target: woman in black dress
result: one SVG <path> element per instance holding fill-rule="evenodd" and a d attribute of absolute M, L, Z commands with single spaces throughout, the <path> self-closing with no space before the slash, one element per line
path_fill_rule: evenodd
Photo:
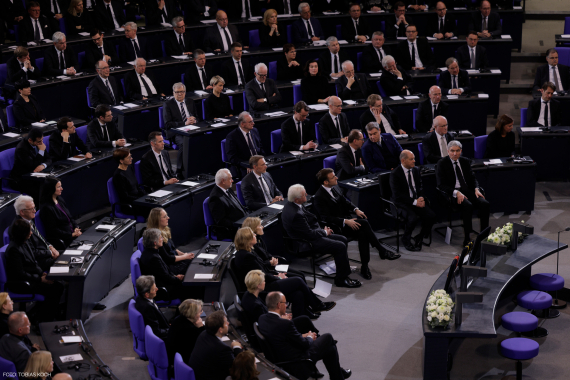
<path fill-rule="evenodd" d="M 301 81 L 301 86 L 302 98 L 307 105 L 327 103 L 331 95 L 333 95 L 331 87 L 328 82 L 328 78 L 320 74 L 317 60 L 313 59 L 305 63 L 304 72 L 305 77 Z"/>
<path fill-rule="evenodd" d="M 67 10 L 64 14 L 64 19 L 66 27 L 66 32 L 67 36 L 75 36 L 82 32 L 89 32 L 93 27 L 89 14 L 89 12 L 84 12 L 83 4 L 83 0 L 71 0 L 71 1 Z"/>
<path fill-rule="evenodd" d="M 133 201 L 145 195 L 145 191 L 141 189 L 137 182 L 133 167 L 131 165 L 133 160 L 129 148 L 118 148 L 113 153 L 113 157 L 119 164 L 113 175 L 113 185 L 121 203 L 127 204 L 131 205 L 132 209 L 121 209 L 121 206 L 118 206 L 120 211 L 126 214 L 132 214 L 145 216 L 149 209 L 137 207 L 133 205 Z"/>
<path fill-rule="evenodd" d="M 266 48 L 270 48 L 281 47 L 287 42 L 285 26 L 277 23 L 277 11 L 273 9 L 267 9 L 264 14 L 263 19 L 263 25 L 259 28 L 260 42 L 260 47 Z"/>
<path fill-rule="evenodd" d="M 32 123 L 39 122 L 44 122 L 46 118 L 35 96 L 31 94 L 31 86 L 29 81 L 25 80 L 16 83 L 15 88 L 18 90 L 19 94 L 16 98 L 13 107 L 14 116 L 18 127 L 30 126 Z"/>
<path fill-rule="evenodd" d="M 223 93 L 223 87 L 225 83 L 224 79 L 220 76 L 216 75 L 210 80 L 210 84 L 213 88 L 213 93 L 204 101 L 205 113 L 205 120 L 213 120 L 217 118 L 224 118 L 233 116 L 234 112 L 232 108 L 229 96 Z"/>
<path fill-rule="evenodd" d="M 484 158 L 491 158 L 511 157 L 515 150 L 515 135 L 513 131 L 513 127 L 514 121 L 510 116 L 505 114 L 499 117 L 494 131 L 493 131 L 488 135 L 485 154 L 484 153 Z"/>
<path fill-rule="evenodd" d="M 291 81 L 303 78 L 303 69 L 301 65 L 296 61 L 296 50 L 294 44 L 286 43 L 283 47 L 284 56 L 277 61 L 277 79 L 282 80 Z"/>
<path fill-rule="evenodd" d="M 13 307 L 14 303 L 7 292 L 1 292 L 0 295 L 0 337 L 4 336 L 4 335 L 9 333 L 8 324 L 8 319 L 9 315 L 13 312 Z"/>
<path fill-rule="evenodd" d="M 168 331 L 167 344 L 167 350 L 169 358 L 169 363 L 173 364 L 175 354 L 179 353 L 185 363 L 188 363 L 198 337 L 205 329 L 203 320 L 200 318 L 203 311 L 203 304 L 202 300 L 188 299 L 182 302 L 178 309 L 180 313 L 173 321 Z"/>

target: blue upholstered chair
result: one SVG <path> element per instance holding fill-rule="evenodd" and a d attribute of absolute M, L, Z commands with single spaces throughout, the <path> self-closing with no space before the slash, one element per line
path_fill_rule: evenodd
<path fill-rule="evenodd" d="M 539 352 L 539 344 L 534 340 L 526 338 L 512 338 L 501 341 L 500 351 L 503 356 L 516 361 L 516 379 L 522 379 L 522 365 L 521 360 L 526 360 L 531 359 L 537 356 Z"/>
<path fill-rule="evenodd" d="M 17 372 L 14 363 L 1 357 L 0 358 L 0 371 L 2 375 L 1 379 L 4 380 L 13 379 L 18 380 Z M 5 376 L 5 374 L 14 374 L 14 376 L 12 377 Z"/>
<path fill-rule="evenodd" d="M 298 101 L 302 100 L 302 96 L 301 85 L 299 84 L 297 85 L 293 85 L 293 94 L 294 104 L 297 104 Z"/>
<path fill-rule="evenodd" d="M 327 157 L 323 160 L 323 168 L 329 168 L 334 170 L 336 166 L 336 155 L 331 156 Z"/>
<path fill-rule="evenodd" d="M 315 135 L 317 139 L 319 145 L 320 144 L 324 144 L 324 142 L 321 135 L 319 128 L 319 122 L 316 122 L 315 125 Z"/>
<path fill-rule="evenodd" d="M 87 135 L 87 126 L 82 126 L 75 129 L 78 137 L 85 143 L 87 143 L 88 136 Z"/>
<path fill-rule="evenodd" d="M 488 135 L 481 135 L 483 136 L 478 136 L 474 138 L 474 158 L 477 159 L 482 159 L 484 156 L 486 149 L 486 147 Z"/>
<path fill-rule="evenodd" d="M 15 293 L 10 290 L 10 285 L 7 280 L 6 269 L 6 265 L 5 252 L 7 248 L 7 244 L 0 249 L 0 292 L 8 292 L 12 300 L 21 304 L 20 310 L 26 310 L 25 303 L 30 302 L 42 302 L 45 300 L 44 296 L 40 294 L 28 293 Z"/>
<path fill-rule="evenodd" d="M 420 165 L 423 165 L 425 160 L 425 158 L 423 150 L 423 143 L 419 143 L 418 146 L 418 157 Z"/>
<path fill-rule="evenodd" d="M 520 113 L 521 117 L 520 126 L 521 128 L 526 126 L 527 122 L 527 108 L 520 108 Z"/>
<path fill-rule="evenodd" d="M 241 181 L 240 181 L 236 183 L 236 194 L 238 199 L 243 206 L 246 206 L 245 197 L 244 199 L 243 193 L 241 187 Z"/>
<path fill-rule="evenodd" d="M 128 311 L 130 326 L 132 332 L 133 338 L 133 349 L 142 360 L 149 360 L 146 354 L 145 345 L 145 329 L 144 320 L 141 313 L 136 309 L 135 304 L 135 300 L 131 299 L 129 302 Z"/>
<path fill-rule="evenodd" d="M 208 197 L 204 200 L 203 205 L 203 215 L 207 230 L 206 238 L 209 240 L 218 240 L 217 236 L 215 234 L 215 230 L 216 226 L 213 218 L 209 209 L 209 197 Z M 226 239 L 223 241 L 231 241 L 230 239 Z"/>
<path fill-rule="evenodd" d="M 137 216 L 129 214 L 124 213 L 122 210 L 123 207 L 127 208 L 128 205 L 120 202 L 119 197 L 114 186 L 113 182 L 113 178 L 110 178 L 107 182 L 107 186 L 109 201 L 112 206 L 112 213 L 113 217 L 124 219 L 130 219 L 135 220 L 139 223 L 144 223 L 146 219 L 142 216 Z"/>
<path fill-rule="evenodd" d="M 519 333 L 527 332 L 535 330 L 538 326 L 538 318 L 531 313 L 514 311 L 516 312 L 505 313 L 501 318 L 501 323 L 503 327 L 509 330 Z"/>
<path fill-rule="evenodd" d="M 380 94 L 382 98 L 386 98 L 387 96 L 386 92 L 385 91 L 382 87 L 380 83 L 380 81 L 377 81 L 376 83 Z"/>
<path fill-rule="evenodd" d="M 274 79 L 272 80 L 277 80 L 277 61 L 270 61 L 268 65 L 268 74 L 269 78 Z"/>
<path fill-rule="evenodd" d="M 275 154 L 279 153 L 281 145 L 282 145 L 282 140 L 281 129 L 277 129 L 277 130 L 272 131 L 270 135 L 271 141 L 271 151 Z"/>
<path fill-rule="evenodd" d="M 174 372 L 175 380 L 196 380 L 194 372 L 192 368 L 185 364 L 180 354 L 176 352 L 174 359 Z"/>
<path fill-rule="evenodd" d="M 14 181 L 9 178 L 11 172 L 14 165 L 15 155 L 15 148 L 10 148 L 0 152 L 0 177 L 2 180 L 2 191 L 12 193 L 20 193 L 12 188 Z"/>
<path fill-rule="evenodd" d="M 168 361 L 168 357 L 164 341 L 156 336 L 153 332 L 151 326 L 145 326 L 145 343 L 146 352 L 149 362 L 147 368 L 150 376 L 152 380 L 172 380 L 168 375 L 168 369 L 169 365 Z"/>
<path fill-rule="evenodd" d="M 260 39 L 259 30 L 257 29 L 252 29 L 250 30 L 249 31 L 249 44 L 250 48 L 258 48 L 260 45 Z"/>

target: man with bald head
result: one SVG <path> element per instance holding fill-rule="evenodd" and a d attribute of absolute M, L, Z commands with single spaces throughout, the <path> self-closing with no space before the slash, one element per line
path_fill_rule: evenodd
<path fill-rule="evenodd" d="M 228 25 L 228 17 L 226 13 L 221 10 L 216 13 L 216 24 L 206 30 L 203 46 L 204 46 L 206 52 L 225 52 L 229 51 L 232 44 L 236 42 L 242 42 L 236 25 Z M 248 48 L 245 45 L 244 48 Z"/>
<path fill-rule="evenodd" d="M 405 227 L 402 241 L 406 249 L 410 251 L 417 251 L 421 250 L 424 239 L 430 236 L 432 226 L 436 223 L 436 215 L 429 207 L 429 201 L 424 197 L 420 172 L 419 168 L 415 167 L 415 156 L 410 150 L 403 150 L 400 154 L 400 164 L 393 169 L 390 174 L 390 185 L 392 193 L 391 199 L 397 206 L 401 215 L 405 221 Z M 421 222 L 421 229 L 419 233 L 413 237 L 414 242 L 412 243 L 411 237 L 414 230 L 419 222 Z"/>
<path fill-rule="evenodd" d="M 159 81 L 157 81 L 151 71 L 146 70 L 147 61 L 143 58 L 137 58 L 135 61 L 134 70 L 129 72 L 125 76 L 125 84 L 128 100 L 145 100 L 151 98 L 155 98 L 166 95 L 160 89 Z"/>
<path fill-rule="evenodd" d="M 435 164 L 443 157 L 447 157 L 447 144 L 455 138 L 448 132 L 448 124 L 447 119 L 443 116 L 437 116 L 433 121 L 433 132 L 429 133 L 422 138 L 422 146 L 426 163 Z"/>
<path fill-rule="evenodd" d="M 429 132 L 433 124 L 433 120 L 438 116 L 443 116 L 447 117 L 448 113 L 448 104 L 441 101 L 442 93 L 440 86 L 432 86 L 429 91 L 429 99 L 426 100 L 420 103 L 418 107 L 416 121 L 416 130 L 419 132 Z"/>
<path fill-rule="evenodd" d="M 475 11 L 472 15 L 468 30 L 473 30 L 477 32 L 479 38 L 486 39 L 490 39 L 500 37 L 502 33 L 502 25 L 500 21 L 500 15 L 496 12 L 491 12 L 491 3 L 487 0 L 482 0 L 479 5 L 479 11 Z"/>
<path fill-rule="evenodd" d="M 88 94 L 91 105 L 91 107 L 96 107 L 101 104 L 111 106 L 118 105 L 123 100 L 122 95 L 122 91 L 119 91 L 114 77 L 110 77 L 110 68 L 108 62 L 101 60 L 97 62 L 95 67 L 98 74 L 90 83 L 88 87 Z"/>
<path fill-rule="evenodd" d="M 33 344 L 28 337 L 30 330 L 30 322 L 25 312 L 18 311 L 20 312 L 13 312 L 8 318 L 8 322 L 9 334 L 4 335 L 0 340 L 0 357 L 13 362 L 16 368 L 17 372 L 23 372 L 26 366 L 28 359 L 33 352 L 41 350 L 38 344 Z"/>
<path fill-rule="evenodd" d="M 336 96 L 330 96 L 328 102 L 329 112 L 324 115 L 319 121 L 319 126 L 318 128 L 322 139 L 325 144 L 338 144 L 341 142 L 348 143 L 348 135 L 350 132 L 350 128 L 346 114 L 342 114 L 342 100 Z"/>

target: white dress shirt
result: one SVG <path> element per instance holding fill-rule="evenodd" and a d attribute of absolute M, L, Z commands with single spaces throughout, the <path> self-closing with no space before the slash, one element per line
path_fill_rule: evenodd
<path fill-rule="evenodd" d="M 249 0 L 241 0 L 242 6 L 242 11 L 241 18 L 248 18 L 253 16 L 251 13 L 251 1 Z M 245 3 L 247 2 L 248 3 L 250 12 L 250 15 L 246 15 L 246 7 Z"/>
<path fill-rule="evenodd" d="M 553 74 L 555 74 L 558 80 L 558 81 L 557 92 L 564 91 L 564 90 L 560 76 L 559 72 L 558 65 L 554 66 L 554 69 L 552 68 L 553 66 L 549 65 L 549 81 L 553 83 L 557 83 L 555 79 Z"/>
<path fill-rule="evenodd" d="M 458 76 L 459 75 L 450 75 L 451 77 L 451 87 L 448 91 L 448 94 L 452 94 L 452 89 L 454 89 L 454 80 L 455 82 L 455 89 L 459 89 L 463 95 L 464 89 L 459 87 Z"/>
<path fill-rule="evenodd" d="M 445 137 L 445 135 L 441 135 L 436 132 L 435 133 L 435 134 L 438 140 L 438 145 L 440 149 L 440 151 L 441 157 L 445 157 L 448 156 L 447 149 L 447 141 Z M 443 141 L 443 146 L 441 142 L 441 141 Z M 445 146 L 445 151 L 444 149 Z"/>
<path fill-rule="evenodd" d="M 455 198 L 457 197 L 457 193 L 461 186 L 459 180 L 455 171 L 455 162 L 457 162 L 457 166 L 463 177 L 465 180 L 465 176 L 463 172 L 459 161 L 458 160 L 454 161 L 455 160 L 451 159 L 453 169 L 456 180 L 455 185 L 455 189 L 457 189 L 453 191 L 453 197 Z"/>
<path fill-rule="evenodd" d="M 102 122 L 98 119 L 102 133 L 103 137 L 105 133 L 105 129 L 107 131 L 107 135 L 110 140 L 110 137 L 108 127 L 105 123 L 100 123 Z M 116 147 L 116 142 L 111 140 L 113 148 L 114 147 Z"/>
<path fill-rule="evenodd" d="M 114 12 L 113 6 L 112 6 L 111 2 L 107 3 L 108 2 L 104 2 L 104 6 L 105 8 L 109 7 L 110 10 L 112 15 L 112 19 L 114 24 L 115 29 L 121 28 L 120 27 L 120 25 L 118 23 L 117 18 Z"/>
<path fill-rule="evenodd" d="M 537 121 L 537 123 L 543 126 L 545 126 L 545 119 L 544 121 L 545 113 L 545 107 L 546 103 L 542 98 L 541 101 L 541 105 L 539 117 Z M 552 103 L 548 102 L 549 107 L 548 110 L 548 117 L 549 123 L 552 127 L 552 121 L 551 117 L 552 113 L 551 108 Z"/>
<path fill-rule="evenodd" d="M 243 71 L 243 66 L 241 63 L 241 59 L 240 61 L 236 61 L 235 58 L 232 57 L 234 68 L 236 72 L 237 75 L 238 85 L 244 85 L 247 83 L 243 83 L 241 79 L 241 78 L 237 63 L 238 64 L 239 62 L 240 64 L 242 71 Z M 245 72 L 243 72 L 244 79 L 245 81 Z"/>
<path fill-rule="evenodd" d="M 355 164 L 355 167 L 364 167 L 358 160 L 357 162 L 356 153 L 356 149 L 349 145 L 350 148 L 353 155 L 354 160 Z"/>
<path fill-rule="evenodd" d="M 142 74 L 143 79 L 144 78 L 152 93 L 148 94 L 146 89 L 142 81 L 141 75 L 137 73 L 136 75 L 138 80 L 141 87 L 141 92 L 142 96 L 147 97 L 158 94 L 157 93 L 157 91 L 155 87 L 150 79 L 146 74 Z"/>
<path fill-rule="evenodd" d="M 414 181 L 412 169 L 408 169 L 402 165 L 401 165 L 404 172 L 405 178 L 407 183 L 409 183 L 407 178 L 411 178 L 411 183 L 408 187 L 409 191 L 409 195 L 413 200 L 414 198 L 413 205 L 416 206 L 417 204 L 417 197 L 415 200 L 412 191 L 410 187 L 413 187 L 416 193 L 417 196 L 418 194 L 418 190 L 416 186 Z M 410 175 L 410 177 L 408 177 L 408 172 Z"/>
<path fill-rule="evenodd" d="M 180 102 L 176 100 L 177 106 L 179 110 L 181 105 L 182 105 L 185 111 L 186 117 L 190 117 L 191 116 L 184 101 Z M 186 122 L 186 120 L 183 120 L 183 122 Z"/>
<path fill-rule="evenodd" d="M 412 67 L 424 67 L 419 56 L 419 53 L 417 47 L 417 43 L 416 45 L 417 40 L 414 40 L 414 42 L 411 42 L 408 40 L 409 49 L 410 57 L 412 57 L 412 49 L 416 50 L 415 51 L 415 62 L 412 62 L 414 66 Z"/>
<path fill-rule="evenodd" d="M 161 161 L 163 166 L 162 169 L 160 171 L 163 179 L 163 183 L 166 184 L 167 179 L 168 180 L 162 171 L 163 168 L 166 173 L 167 171 L 167 169 L 165 160 L 160 158 L 161 154 L 156 152 L 157 151 L 152 150 L 160 169 L 161 163 Z"/>
<path fill-rule="evenodd" d="M 255 146 L 254 140 L 251 133 L 250 132 L 252 131 L 245 131 L 240 127 L 238 127 L 244 137 L 244 138 L 249 149 L 252 155 L 257 154 L 257 149 L 256 150 L 256 152 L 251 152 L 251 148 L 249 147 L 249 143 L 248 136 L 248 134 L 254 147 L 255 148 L 256 148 Z"/>
<path fill-rule="evenodd" d="M 230 49 L 231 44 L 233 44 L 233 42 L 231 34 L 228 28 L 222 28 L 219 24 L 217 24 L 218 30 L 221 36 L 223 44 L 223 50 L 225 51 L 229 51 Z M 229 37 L 230 41 L 226 41 L 226 33 L 224 33 L 224 29 Z"/>
<path fill-rule="evenodd" d="M 383 125 L 386 132 L 387 133 L 389 133 L 393 135 L 397 135 L 398 133 L 395 131 L 394 130 L 387 119 L 386 119 L 382 113 L 380 113 L 380 117 L 382 121 L 382 125 Z"/>
<path fill-rule="evenodd" d="M 258 174 L 254 172 L 254 174 L 256 178 L 258 183 L 262 186 L 262 192 L 264 196 L 264 198 L 266 198 L 266 203 L 267 205 L 271 204 L 272 200 L 271 196 L 271 192 L 265 178 Z M 263 185 L 261 184 L 263 181 Z M 263 188 L 264 186 L 265 188 L 264 190 Z M 269 198 L 268 200 L 267 198 L 268 196 Z M 267 191 L 267 196 L 266 194 Z"/>
<path fill-rule="evenodd" d="M 141 47 L 138 41 L 138 39 L 136 36 L 135 38 L 130 40 L 131 41 L 131 45 L 133 45 L 133 40 L 134 41 L 138 47 L 140 52 Z M 137 58 L 139 58 L 137 54 L 136 49 L 134 49 L 134 45 L 133 47 L 136 59 Z M 139 57 L 142 58 L 144 57 Z"/>
<path fill-rule="evenodd" d="M 204 83 L 201 73 L 201 69 L 204 69 L 204 75 L 207 75 L 205 70 L 205 66 L 203 67 L 199 67 L 196 63 L 196 67 L 198 74 L 198 76 L 202 85 L 202 89 L 206 89 L 206 87 L 210 84 Z M 238 82 L 239 80 L 239 72 L 238 74 Z"/>

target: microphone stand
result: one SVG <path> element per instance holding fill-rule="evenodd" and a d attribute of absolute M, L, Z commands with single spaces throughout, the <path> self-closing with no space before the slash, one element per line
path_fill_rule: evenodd
<path fill-rule="evenodd" d="M 562 309 L 566 307 L 567 306 L 567 302 L 563 300 L 559 300 L 557 294 L 558 290 L 556 290 L 555 293 L 555 298 L 552 303 L 552 308 L 555 309 Z M 558 245 L 557 258 L 557 269 L 556 273 L 558 276 L 559 270 L 559 259 L 560 239 L 560 233 L 563 232 L 570 231 L 570 227 L 568 227 L 563 230 L 558 232 L 558 242 L 557 247 Z"/>

